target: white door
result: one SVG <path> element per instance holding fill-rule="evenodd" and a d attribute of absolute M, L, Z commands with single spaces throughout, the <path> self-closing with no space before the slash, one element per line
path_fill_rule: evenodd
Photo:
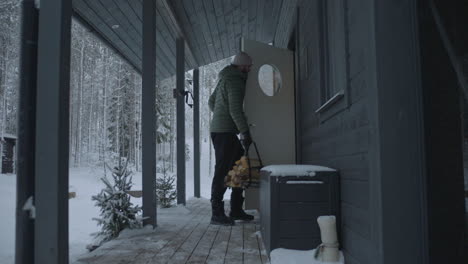
<path fill-rule="evenodd" d="M 296 157 L 295 144 L 295 105 L 293 52 L 285 49 L 278 48 L 259 42 L 243 39 L 241 43 L 241 50 L 249 54 L 253 60 L 253 64 L 247 80 L 246 95 L 245 97 L 244 108 L 252 137 L 257 144 L 260 154 L 265 165 L 278 164 L 295 164 Z M 253 144 L 249 151 L 250 158 L 256 156 Z"/>

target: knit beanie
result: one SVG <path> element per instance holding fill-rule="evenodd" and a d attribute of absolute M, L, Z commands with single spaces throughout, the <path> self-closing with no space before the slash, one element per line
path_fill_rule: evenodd
<path fill-rule="evenodd" d="M 246 66 L 251 65 L 252 65 L 252 59 L 248 54 L 244 52 L 241 52 L 234 56 L 234 57 L 232 60 L 231 64 L 239 66 L 246 65 Z"/>

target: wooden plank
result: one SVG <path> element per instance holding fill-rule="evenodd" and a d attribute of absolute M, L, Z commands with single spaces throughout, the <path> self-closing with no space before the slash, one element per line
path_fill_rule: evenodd
<path fill-rule="evenodd" d="M 156 85 L 156 52 L 154 48 L 156 40 L 156 34 L 155 30 L 156 26 L 154 18 L 155 12 L 155 4 L 149 0 L 145 0 L 144 6 L 145 6 L 143 21 L 146 23 L 143 26 L 144 47 L 142 43 L 143 60 L 142 89 L 142 103 L 141 107 L 142 115 L 142 155 L 143 159 L 142 166 L 143 170 L 142 174 L 143 192 L 143 216 L 145 217 L 144 224 L 147 225 L 157 226 L 157 206 L 155 193 L 153 187 L 156 183 L 156 152 L 156 141 L 154 136 L 156 132 L 156 111 L 155 106 L 156 96 L 156 92 L 154 88 Z"/>
<path fill-rule="evenodd" d="M 35 184 L 34 200 L 36 211 L 34 222 L 34 263 L 65 264 L 69 263 L 69 214 L 68 190 L 69 178 L 69 162 L 68 158 L 69 148 L 70 85 L 71 29 L 72 1 L 53 0 L 41 2 L 37 31 L 38 35 L 37 50 L 37 71 L 36 104 L 35 108 L 36 118 L 34 166 Z"/>
<path fill-rule="evenodd" d="M 163 67 L 169 72 L 169 77 L 174 75 L 176 66 L 175 65 L 176 52 L 175 49 L 175 37 L 168 33 L 167 26 L 159 10 L 157 9 L 156 17 L 157 31 L 157 46 L 158 52 L 157 50 L 157 55 L 161 60 L 164 65 Z"/>
<path fill-rule="evenodd" d="M 258 0 L 257 3 L 257 14 L 256 25 L 255 23 L 256 29 L 255 40 L 262 42 L 263 40 L 262 38 L 263 34 L 263 25 L 265 10 L 265 0 Z"/>
<path fill-rule="evenodd" d="M 262 42 L 267 43 L 272 42 L 272 37 L 271 40 L 268 38 L 268 34 L 269 30 L 273 25 L 273 18 L 274 20 L 273 13 L 273 8 L 275 4 L 275 2 L 280 2 L 276 0 L 264 0 L 263 13 L 264 11 L 262 26 L 261 24 L 262 29 L 261 33 L 260 38 Z"/>
<path fill-rule="evenodd" d="M 182 223 L 179 228 L 163 233 L 158 232 L 156 228 L 155 239 L 146 240 L 136 239 L 135 244 L 142 242 L 142 253 L 135 258 L 135 263 L 152 263 L 153 258 L 176 237 L 174 234 L 178 234 L 186 229 L 188 225 L 199 220 L 197 220 L 206 210 L 206 203 L 195 200 L 190 200 L 187 204 L 187 208 L 191 213 L 185 217 L 186 221 Z M 107 258 L 111 258 L 115 251 L 119 251 L 121 248 L 125 248 L 124 244 L 104 244 L 88 256 L 79 260 L 80 263 L 100 263 L 100 261 Z M 146 245 L 150 245 L 151 252 L 146 252 Z M 164 215 L 160 214 L 160 218 L 164 218 Z M 113 258 L 118 260 L 118 256 Z"/>
<path fill-rule="evenodd" d="M 206 263 L 211 264 L 220 264 L 224 263 L 225 255 L 226 257 L 227 248 L 229 243 L 232 227 L 230 226 L 221 226 L 216 236 L 212 247 L 209 253 L 209 255 L 206 261 Z"/>
<path fill-rule="evenodd" d="M 292 24 L 293 26 L 293 18 L 296 11 L 297 4 L 299 0 L 284 0 L 281 9 L 276 30 L 274 44 L 278 47 L 286 48 L 291 34 L 293 29 Z M 305 10 L 301 10 L 301 13 L 304 18 L 310 18 L 309 13 Z M 308 29 L 311 25 L 301 25 L 301 28 Z M 302 1 L 309 5 L 314 1 Z M 303 33 L 305 37 L 312 34 Z M 305 44 L 307 42 L 300 42 Z"/>
<path fill-rule="evenodd" d="M 346 249 L 351 255 L 355 256 L 359 263 L 373 263 L 372 254 L 370 249 L 375 250 L 377 246 L 376 244 L 358 234 L 352 230 L 344 226 L 342 233 L 343 233 L 342 238 L 342 247 Z"/>
<path fill-rule="evenodd" d="M 205 10 L 202 2 L 198 0 L 192 0 L 192 6 L 191 4 L 192 12 L 193 14 L 194 12 L 194 19 L 196 19 L 199 23 L 199 27 L 195 29 L 198 33 L 198 34 L 202 34 L 204 36 L 205 44 L 205 48 L 208 52 L 210 58 L 210 62 L 213 62 L 217 60 L 217 59 L 214 42 L 211 34 L 210 33 L 211 29 L 206 18 Z"/>
<path fill-rule="evenodd" d="M 259 245 L 257 239 L 255 223 L 245 223 L 243 224 L 244 230 L 243 229 L 244 248 L 243 252 L 244 254 L 243 263 L 246 264 L 255 264 L 262 263 L 262 259 L 260 255 Z"/>
<path fill-rule="evenodd" d="M 142 20 L 137 14 L 134 9 L 130 4 L 129 2 L 135 2 L 138 4 L 138 1 L 114 0 L 117 2 L 115 3 L 121 11 L 126 17 L 129 22 L 139 35 L 142 35 Z M 140 7 L 137 9 L 142 9 L 142 5 L 138 5 Z"/>
<path fill-rule="evenodd" d="M 199 65 L 206 65 L 206 59 L 203 52 L 205 51 L 203 45 L 200 45 L 198 37 L 195 33 L 187 15 L 184 7 L 181 2 L 180 5 L 182 6 L 180 11 L 179 12 L 178 17 L 182 27 L 184 27 L 186 30 L 187 35 L 190 40 L 195 53 L 194 56 Z M 173 2 L 176 6 L 178 1 L 174 2 Z"/>
<path fill-rule="evenodd" d="M 198 68 L 193 70 L 193 132 L 193 159 L 194 165 L 193 170 L 194 168 L 194 197 L 201 198 L 200 191 L 201 185 L 200 180 L 200 176 L 201 172 L 200 168 L 201 162 L 201 152 L 200 145 L 201 141 L 200 134 L 200 78 L 200 72 Z"/>
<path fill-rule="evenodd" d="M 257 235 L 257 241 L 259 248 L 260 255 L 261 261 L 261 263 L 269 263 L 269 260 L 268 255 L 265 248 L 264 244 L 263 239 L 259 234 L 261 229 L 260 224 L 256 224 L 256 232 L 258 232 Z"/>
<path fill-rule="evenodd" d="M 235 41 L 234 31 L 233 24 L 233 12 L 230 0 L 224 0 L 223 2 L 219 1 L 224 14 L 225 20 L 226 25 L 227 39 L 229 46 L 229 54 L 235 54 L 235 45 L 238 45 Z"/>
<path fill-rule="evenodd" d="M 183 94 L 185 93 L 185 46 L 184 39 L 178 38 L 176 42 L 177 49 L 176 76 L 176 89 L 177 93 L 176 100 L 176 131 L 177 138 L 176 142 L 177 158 L 177 178 L 176 182 L 177 194 L 177 204 L 181 204 L 185 205 L 186 201 L 186 178 L 185 147 L 186 136 L 185 129 L 185 103 Z"/>
<path fill-rule="evenodd" d="M 368 210 L 369 206 L 369 182 L 353 181 L 345 180 L 341 180 L 341 199 L 347 203 L 359 208 L 366 210 Z"/>
<path fill-rule="evenodd" d="M 199 1 L 195 2 L 200 2 L 199 5 L 203 4 L 204 13 L 207 19 L 209 28 L 211 34 L 211 38 L 213 42 L 213 46 L 211 48 L 215 50 L 216 58 L 215 60 L 217 61 L 223 58 L 224 58 L 222 43 L 222 38 L 221 33 L 218 27 L 218 23 L 213 4 L 212 0 L 203 0 L 203 2 Z"/>
<path fill-rule="evenodd" d="M 249 27 L 248 25 L 249 31 L 248 38 L 252 40 L 255 40 L 256 38 L 256 29 L 257 9 L 257 5 L 256 1 L 249 1 L 248 6 L 248 19 Z"/>
<path fill-rule="evenodd" d="M 186 40 L 185 45 L 187 52 L 186 61 L 191 61 L 190 66 L 194 68 L 199 66 L 201 64 L 197 60 L 194 55 L 193 44 L 192 45 L 193 38 L 189 38 L 186 29 L 182 26 L 180 18 L 178 18 L 176 13 L 171 4 L 166 0 L 161 0 L 157 2 L 162 5 L 164 11 L 167 15 L 166 18 L 170 21 L 169 24 L 173 30 L 175 30 L 176 34 L 173 34 L 178 38 L 183 38 Z"/>
<path fill-rule="evenodd" d="M 74 1 L 74 5 L 76 13 L 88 23 L 105 39 L 110 43 L 112 43 L 122 56 L 128 60 L 137 69 L 141 71 L 142 66 L 141 57 L 124 42 L 100 17 L 84 0 L 80 0 L 78 1 Z"/>
<path fill-rule="evenodd" d="M 18 138 L 16 148 L 17 153 L 16 174 L 16 198 L 15 237 L 15 259 L 16 263 L 34 263 L 34 229 L 35 219 L 31 219 L 30 212 L 22 209 L 26 203 L 34 194 L 35 188 L 34 184 L 35 178 L 35 145 L 36 109 L 37 65 L 37 49 L 38 33 L 37 28 L 39 21 L 39 13 L 34 1 L 27 0 L 22 2 L 21 31 L 21 38 L 19 42 L 21 51 L 19 70 L 21 74 L 19 79 L 18 116 L 18 121 L 17 134 Z"/>
<path fill-rule="evenodd" d="M 234 45 L 235 43 L 234 50 L 234 54 L 237 54 L 240 50 L 240 40 L 242 36 L 242 23 L 241 8 L 241 4 L 240 0 L 232 0 L 233 25 L 234 39 Z"/>
<path fill-rule="evenodd" d="M 223 55 L 223 58 L 226 58 L 230 56 L 229 49 L 228 36 L 226 24 L 223 10 L 219 0 L 211 0 L 211 4 L 215 13 L 218 30 L 219 38 L 221 39 L 221 43 Z"/>
<path fill-rule="evenodd" d="M 189 22 L 192 26 L 192 30 L 196 38 L 197 38 L 200 49 L 205 59 L 204 60 L 206 64 L 210 63 L 212 60 L 212 55 L 207 48 L 208 46 L 208 42 L 206 34 L 210 34 L 207 32 L 204 33 L 202 22 L 199 19 L 196 13 L 194 4 L 193 4 L 192 0 L 185 0 L 180 2 L 183 7 L 188 18 Z M 177 1 L 173 3 L 177 3 Z"/>
<path fill-rule="evenodd" d="M 119 0 L 117 1 L 127 2 L 130 6 L 132 9 L 132 10 L 142 23 L 142 8 L 141 1 L 131 1 L 123 0 Z"/>
<path fill-rule="evenodd" d="M 268 23 L 265 27 L 265 41 L 268 42 L 274 42 L 274 39 L 280 16 L 280 10 L 284 2 L 289 0 L 274 0 L 272 4 L 272 8 L 271 13 L 266 13 L 268 14 L 267 18 L 269 22 Z"/>
<path fill-rule="evenodd" d="M 215 238 L 217 237 L 218 233 L 221 228 L 221 226 L 217 225 L 210 225 L 207 231 L 200 242 L 194 250 L 188 261 L 188 263 L 206 263 L 207 260 L 215 243 Z M 223 253 L 222 259 L 224 260 L 224 255 Z"/>
<path fill-rule="evenodd" d="M 133 15 L 135 12 L 129 12 L 129 14 L 125 14 L 119 6 L 113 1 L 104 1 L 100 0 L 92 2 L 99 2 L 103 9 L 107 10 L 109 15 L 108 17 L 113 19 L 109 19 L 108 22 L 113 23 L 117 23 L 119 26 L 118 34 L 122 32 L 120 31 L 124 31 L 138 47 L 142 47 L 142 24 L 139 25 L 140 31 L 131 23 L 129 19 L 128 15 Z M 110 24 L 111 26 L 116 24 Z"/>
<path fill-rule="evenodd" d="M 113 250 L 112 253 L 108 254 L 105 255 L 100 258 L 99 258 L 97 263 L 102 264 L 118 264 L 133 263 L 133 260 L 137 257 L 139 253 L 140 245 L 135 243 L 125 243 L 126 247 L 122 247 L 117 250 Z M 91 261 L 87 263 L 92 263 Z"/>
<path fill-rule="evenodd" d="M 174 5 L 174 9 L 178 11 L 177 15 L 182 22 L 182 27 L 187 28 L 187 34 L 189 35 L 189 39 L 194 40 L 197 52 L 196 52 L 198 60 L 200 63 L 200 65 L 205 65 L 209 63 L 209 58 L 207 54 L 206 48 L 206 44 L 204 41 L 203 36 L 197 33 L 195 29 L 199 26 L 196 20 L 193 19 L 193 14 L 192 16 L 188 15 L 193 11 L 187 7 L 186 4 L 191 2 L 191 0 L 187 0 L 183 1 L 174 1 L 170 2 Z"/>
<path fill-rule="evenodd" d="M 135 44 L 135 41 L 131 35 L 125 30 L 126 26 L 124 24 L 124 30 L 120 29 L 113 29 L 112 26 L 115 25 L 120 25 L 123 21 L 122 22 L 115 19 L 106 7 L 99 1 L 94 1 L 86 0 L 85 2 L 89 7 L 91 9 L 99 16 L 100 20 L 104 25 L 101 24 L 99 27 L 104 27 L 109 29 L 114 32 L 117 37 L 128 46 L 131 51 L 139 58 L 141 59 L 141 49 L 138 49 L 138 45 Z"/>
<path fill-rule="evenodd" d="M 217 225 L 209 225 L 208 229 L 206 231 L 201 239 L 194 249 L 187 262 L 188 263 L 205 263 L 210 253 L 211 248 L 212 248 L 215 241 L 215 239 L 219 230 L 221 226 Z M 210 217 L 206 218 L 208 224 Z"/>
<path fill-rule="evenodd" d="M 186 263 L 204 236 L 208 231 L 210 220 L 210 215 L 206 214 L 199 223 L 193 230 L 189 237 L 183 242 L 170 259 L 170 263 L 179 264 Z"/>
<path fill-rule="evenodd" d="M 371 234 L 370 215 L 369 211 L 354 206 L 343 201 L 341 204 L 342 226 L 346 226 L 348 228 L 353 230 L 364 237 L 370 239 Z"/>
<path fill-rule="evenodd" d="M 325 166 L 333 168 L 338 168 L 340 171 L 340 179 L 352 180 L 361 181 L 368 181 L 370 176 L 369 169 L 369 155 L 366 151 L 366 153 L 362 153 L 353 155 L 348 155 L 334 158 L 330 159 L 321 159 L 316 161 L 316 163 Z"/>
<path fill-rule="evenodd" d="M 135 14 L 142 22 L 143 24 L 143 15 L 142 10 L 141 1 L 134 1 L 118 0 L 119 1 L 128 2 L 128 3 L 132 9 Z"/>
<path fill-rule="evenodd" d="M 305 139 L 312 140 L 310 143 L 316 143 L 336 137 L 344 135 L 354 130 L 369 126 L 369 106 L 364 102 L 352 104 L 349 110 L 341 113 L 321 124 L 318 124 L 315 119 L 310 117 L 317 117 L 316 113 L 311 113 L 313 109 L 308 109 L 311 110 L 303 113 L 306 117 L 302 118 L 303 125 L 303 129 L 312 131 L 306 135 Z"/>
<path fill-rule="evenodd" d="M 243 263 L 243 225 L 241 224 L 236 224 L 236 225 L 232 227 L 231 234 L 228 245 L 225 261 L 226 264 L 232 264 Z"/>
<path fill-rule="evenodd" d="M 206 219 L 206 216 L 200 214 L 194 218 L 181 230 L 175 234 L 173 239 L 168 243 L 153 257 L 152 261 L 155 262 L 155 261 L 163 263 L 169 261 L 179 248 L 190 236 L 195 229 L 201 223 L 202 219 Z"/>
<path fill-rule="evenodd" d="M 249 0 L 241 0 L 241 11 L 242 21 L 241 19 L 242 26 L 241 24 L 242 30 L 242 37 L 247 38 L 248 38 L 249 28 L 249 15 L 248 4 Z"/>
<path fill-rule="evenodd" d="M 169 17 L 168 11 L 164 8 L 158 6 L 157 11 L 157 25 L 158 33 L 161 37 L 157 39 L 160 41 L 159 43 L 164 50 L 165 50 L 163 55 L 167 57 L 175 72 L 176 45 L 175 45 L 177 34 L 176 30 L 171 30 L 174 26 L 170 25 L 171 21 Z M 186 67 L 196 64 L 195 59 L 190 56 L 190 54 L 187 54 L 186 61 Z"/>
<path fill-rule="evenodd" d="M 313 157 L 319 155 L 322 159 L 354 154 L 367 152 L 369 149 L 369 138 L 370 134 L 369 129 L 367 126 L 348 132 L 347 134 L 333 138 L 328 138 L 321 142 L 315 142 L 312 144 L 304 144 L 303 148 L 306 152 L 303 154 L 312 155 L 308 157 L 313 158 Z"/>

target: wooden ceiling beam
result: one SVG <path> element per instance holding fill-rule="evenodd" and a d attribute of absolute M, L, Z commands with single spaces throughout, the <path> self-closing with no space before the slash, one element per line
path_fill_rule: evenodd
<path fill-rule="evenodd" d="M 187 58 L 192 60 L 194 64 L 194 68 L 196 68 L 200 66 L 200 62 L 198 62 L 193 52 L 192 46 L 190 42 L 190 40 L 187 36 L 186 32 L 176 14 L 173 7 L 169 2 L 168 0 L 158 0 L 158 1 L 163 8 L 167 11 L 169 20 L 170 20 L 172 26 L 177 35 L 176 38 L 181 38 L 185 39 L 185 46 Z"/>
<path fill-rule="evenodd" d="M 294 19 L 297 10 L 298 0 L 283 0 L 282 6 L 280 11 L 280 15 L 274 38 L 274 46 L 282 48 L 287 48 L 289 40 L 294 28 Z"/>

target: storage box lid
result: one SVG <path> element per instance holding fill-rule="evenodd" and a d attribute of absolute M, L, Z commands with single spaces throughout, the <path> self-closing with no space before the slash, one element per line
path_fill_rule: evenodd
<path fill-rule="evenodd" d="M 336 170 L 326 167 L 314 165 L 300 165 L 292 164 L 290 165 L 272 165 L 262 168 L 262 171 L 265 171 L 270 172 L 270 176 L 315 176 L 315 172 L 324 171 L 336 171 Z"/>

